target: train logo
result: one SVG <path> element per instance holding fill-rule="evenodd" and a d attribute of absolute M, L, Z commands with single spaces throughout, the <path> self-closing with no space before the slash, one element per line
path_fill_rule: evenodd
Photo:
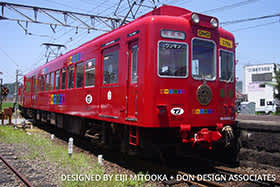
<path fill-rule="evenodd" d="M 85 99 L 87 104 L 88 104 L 92 103 L 92 99 L 93 101 L 92 96 L 93 95 L 88 94 L 88 96 L 87 94 Z"/>
<path fill-rule="evenodd" d="M 107 99 L 110 100 L 112 99 L 112 93 L 113 92 L 109 91 L 107 93 Z"/>
<path fill-rule="evenodd" d="M 201 105 L 208 105 L 211 101 L 212 97 L 212 93 L 210 88 L 206 84 L 202 84 L 204 85 L 199 86 L 197 92 L 197 96 L 198 100 Z"/>
<path fill-rule="evenodd" d="M 174 108 L 172 108 L 170 112 L 171 112 L 171 114 L 178 116 L 183 114 L 184 112 L 184 110 L 182 108 L 178 107 Z"/>

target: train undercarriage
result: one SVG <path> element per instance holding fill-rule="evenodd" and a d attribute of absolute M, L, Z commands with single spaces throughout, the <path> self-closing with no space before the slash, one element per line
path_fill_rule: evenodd
<path fill-rule="evenodd" d="M 44 124 L 51 125 L 55 127 L 63 129 L 69 133 L 80 136 L 91 138 L 94 142 L 96 144 L 108 149 L 120 151 L 123 155 L 136 156 L 147 158 L 158 158 L 165 162 L 177 158 L 190 157 L 190 155 L 198 156 L 232 165 L 239 165 L 239 156 L 240 144 L 238 124 L 227 126 L 221 129 L 221 138 L 217 141 L 211 142 L 211 149 L 209 149 L 209 143 L 208 141 L 196 143 L 193 141 L 186 143 L 182 137 L 182 129 L 178 128 L 143 128 L 125 125 L 90 119 L 87 119 L 73 116 L 44 111 L 31 109 L 21 108 L 22 117 L 33 119 L 34 124 Z M 194 139 L 197 134 L 205 133 L 205 128 L 193 128 L 191 134 Z M 215 129 L 207 128 L 207 132 L 216 132 Z"/>

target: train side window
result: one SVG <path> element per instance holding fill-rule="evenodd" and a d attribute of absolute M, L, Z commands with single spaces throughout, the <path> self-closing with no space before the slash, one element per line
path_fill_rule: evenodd
<path fill-rule="evenodd" d="M 36 92 L 36 79 L 34 75 L 32 79 L 33 80 L 32 87 L 32 92 L 35 96 Z"/>
<path fill-rule="evenodd" d="M 30 83 L 28 79 L 27 78 L 25 88 L 25 92 L 28 93 L 30 92 Z"/>
<path fill-rule="evenodd" d="M 58 90 L 59 88 L 59 84 L 60 72 L 58 69 L 55 74 L 55 90 Z"/>
<path fill-rule="evenodd" d="M 76 88 L 81 88 L 83 85 L 83 63 L 80 63 L 76 64 Z"/>
<path fill-rule="evenodd" d="M 69 66 L 68 71 L 68 87 L 69 89 L 74 88 L 74 65 L 70 65 L 72 66 Z"/>
<path fill-rule="evenodd" d="M 39 76 L 38 79 L 38 84 L 37 91 L 39 92 L 41 89 L 41 76 Z"/>
<path fill-rule="evenodd" d="M 46 76 L 46 91 L 50 90 L 49 89 L 49 81 L 50 77 L 48 73 Z"/>
<path fill-rule="evenodd" d="M 65 89 L 66 87 L 66 68 L 64 68 L 62 69 L 61 78 L 61 89 Z"/>
<path fill-rule="evenodd" d="M 50 89 L 51 91 L 54 90 L 54 73 L 53 71 L 50 75 L 50 80 L 51 78 L 50 83 Z"/>
<path fill-rule="evenodd" d="M 95 82 L 95 59 L 91 59 L 93 60 L 90 60 L 86 62 L 85 73 L 85 87 L 94 86 Z"/>
<path fill-rule="evenodd" d="M 117 83 L 118 81 L 118 77 L 119 55 L 119 50 L 114 50 L 116 51 L 109 52 L 105 54 L 104 53 L 103 73 L 103 82 L 104 84 L 108 84 Z"/>
<path fill-rule="evenodd" d="M 45 76 L 41 76 L 41 91 L 44 91 L 45 89 Z"/>
<path fill-rule="evenodd" d="M 132 68 L 131 71 L 131 83 L 137 83 L 137 72 L 138 56 L 138 45 L 134 45 L 131 50 L 132 55 L 131 56 L 132 63 L 131 68 Z"/>

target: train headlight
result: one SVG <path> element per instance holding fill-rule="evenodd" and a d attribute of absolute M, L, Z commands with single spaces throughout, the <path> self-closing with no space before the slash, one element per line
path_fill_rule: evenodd
<path fill-rule="evenodd" d="M 218 20 L 216 18 L 212 18 L 210 21 L 210 22 L 212 26 L 212 27 L 217 28 L 218 26 Z"/>
<path fill-rule="evenodd" d="M 200 21 L 200 19 L 198 15 L 194 13 L 192 15 L 192 21 L 196 24 L 198 24 Z"/>

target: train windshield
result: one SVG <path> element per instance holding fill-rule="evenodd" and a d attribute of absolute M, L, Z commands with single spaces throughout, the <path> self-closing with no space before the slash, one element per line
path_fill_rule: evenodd
<path fill-rule="evenodd" d="M 178 78 L 183 77 L 187 77 L 187 44 L 183 43 L 171 42 L 161 41 L 160 43 L 159 41 L 158 58 L 158 73 L 160 77 L 173 77 Z"/>
<path fill-rule="evenodd" d="M 215 80 L 216 76 L 216 72 L 215 53 L 215 43 L 211 41 L 204 40 L 198 39 L 194 39 L 192 43 L 193 47 L 192 52 L 192 76 L 196 79 Z"/>
<path fill-rule="evenodd" d="M 232 52 L 224 51 L 225 50 L 220 50 L 219 65 L 220 68 L 219 75 L 220 80 L 228 82 L 232 82 L 234 78 L 234 56 Z"/>

